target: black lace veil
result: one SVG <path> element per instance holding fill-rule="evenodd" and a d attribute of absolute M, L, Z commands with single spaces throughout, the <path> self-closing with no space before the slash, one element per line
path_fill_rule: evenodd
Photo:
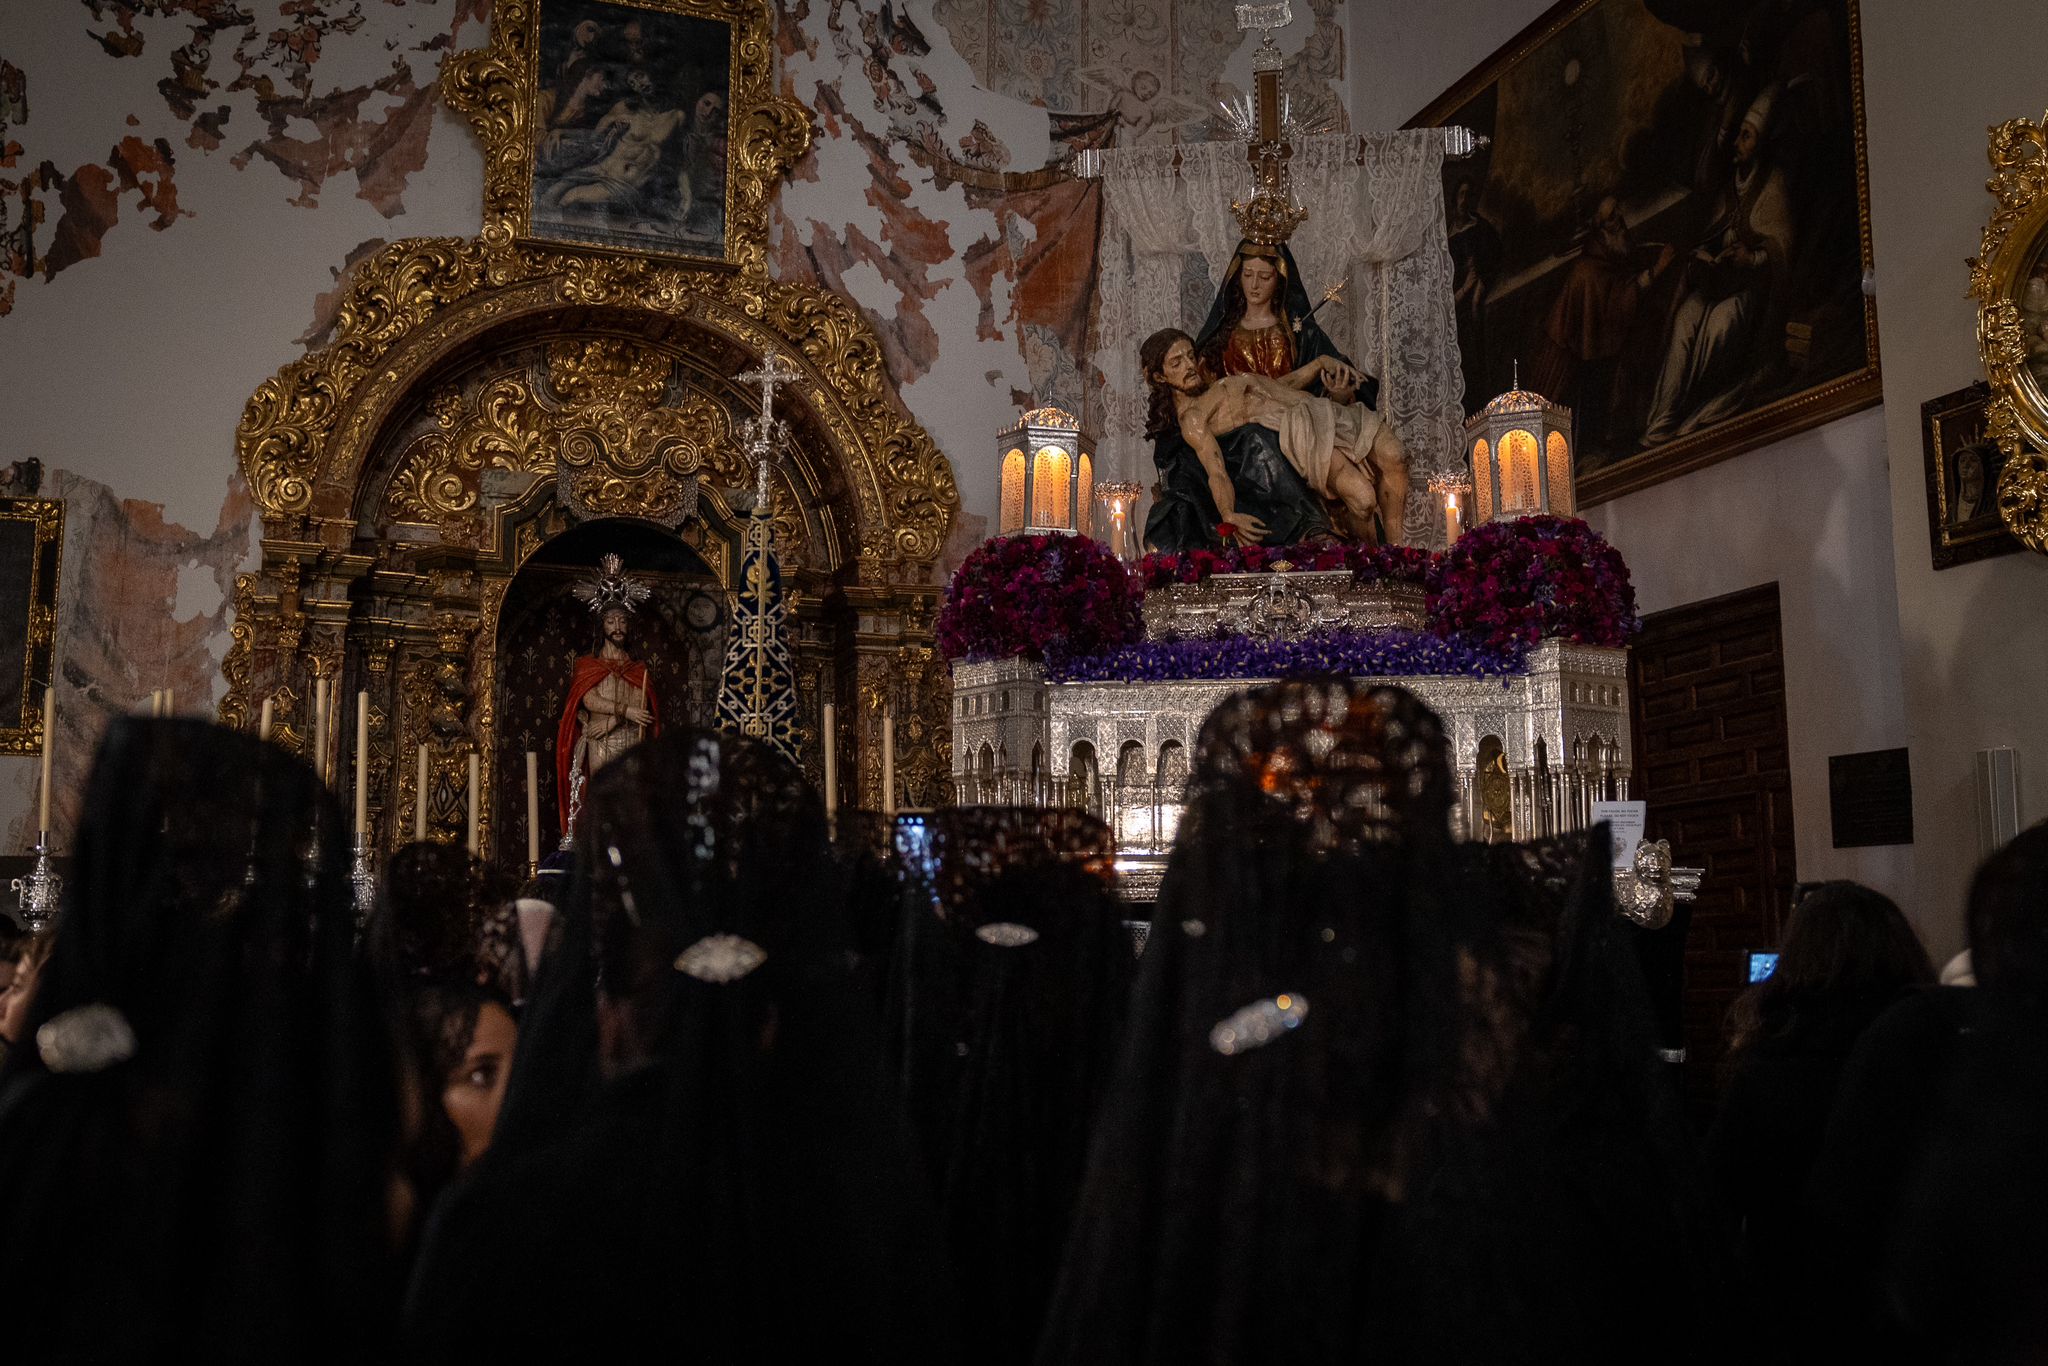
<path fill-rule="evenodd" d="M 893 1035 L 900 1040 L 899 1074 L 934 1176 L 959 1278 L 968 1359 L 991 1363 L 1028 1360 L 1051 1289 L 1083 1174 L 1091 1125 L 1113 1064 L 1135 964 L 1115 890 L 1113 839 L 1102 821 L 1076 810 L 965 806 L 930 816 L 927 849 L 906 916 L 905 938 L 918 946 L 891 996 Z"/>
<path fill-rule="evenodd" d="M 9 1348 L 24 1361 L 138 1360 L 175 1350 L 202 1360 L 369 1360 L 387 1347 L 394 1306 L 386 1194 L 397 1120 L 388 1059 L 368 984 L 357 963 L 341 814 L 310 769 L 275 746 L 201 722 L 121 719 L 110 728 L 94 761 L 61 918 L 28 1025 L 39 1047 L 14 1049 L 0 1075 L 0 1280 L 31 1296 L 9 1323 Z"/>
<path fill-rule="evenodd" d="M 727 735 L 683 730 L 646 742 L 610 763 L 593 782 L 578 833 L 577 874 L 530 1017 L 536 1051 L 556 1058 L 572 1087 L 585 1029 L 600 1036 L 603 1079 L 583 1114 L 557 1096 L 551 1122 L 520 1136 L 513 1152 L 450 1197 L 429 1239 L 407 1314 L 420 1351 L 472 1351 L 480 1341 L 515 1352 L 620 1350 L 657 1334 L 700 1360 L 829 1359 L 853 1349 L 910 1360 L 943 1359 L 949 1337 L 937 1270 L 938 1239 L 909 1134 L 884 1080 L 871 1005 L 861 1002 L 848 967 L 843 909 L 820 801 L 796 768 L 761 744 Z M 534 1080 L 523 1028 L 514 1089 Z M 579 1000 L 593 1003 L 597 1022 L 574 1020 Z"/>
<path fill-rule="evenodd" d="M 1204 725 L 1185 809 L 1140 971 L 1124 1053 L 1094 1147 L 1081 1209 L 1040 1353 L 1041 1362 L 1333 1361 L 1353 1359 L 1372 1309 L 1365 1295 L 1393 1208 L 1419 1181 L 1432 1135 L 1460 1113 L 1458 910 L 1444 895 L 1451 796 L 1445 738 L 1436 718 L 1405 692 L 1335 680 L 1280 683 L 1233 696 Z"/>

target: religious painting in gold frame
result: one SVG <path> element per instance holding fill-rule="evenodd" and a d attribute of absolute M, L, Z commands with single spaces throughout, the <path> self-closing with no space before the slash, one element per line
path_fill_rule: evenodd
<path fill-rule="evenodd" d="M 63 529 L 62 501 L 27 497 L 0 497 L 0 754 L 31 754 L 41 752 L 43 696 L 53 679 L 59 576 Z"/>
<path fill-rule="evenodd" d="M 2006 530 L 1997 507 L 1997 485 L 2005 460 L 2004 452 L 1988 433 L 1989 385 L 1980 382 L 1922 404 L 1921 412 L 1932 560 L 1935 571 L 2019 551 L 2020 543 Z"/>
<path fill-rule="evenodd" d="M 767 96 L 764 61 L 748 62 L 747 44 L 764 41 L 765 19 L 761 8 L 710 0 L 533 0 L 500 8 L 499 24 L 522 59 L 523 86 L 517 101 L 525 121 L 514 211 L 516 236 L 534 241 L 724 264 L 733 263 L 731 197 L 736 180 L 731 118 Z"/>
<path fill-rule="evenodd" d="M 1993 172 L 1986 187 L 1998 203 L 1985 229 L 1979 255 L 1971 260 L 1971 293 L 1980 303 L 1978 330 L 1980 354 L 1990 389 L 1987 431 L 2006 457 L 1997 484 L 1999 513 L 2007 529 L 2027 547 L 2048 554 L 2048 114 L 2040 122 L 2013 120 L 1990 130 L 1988 153 Z"/>
<path fill-rule="evenodd" d="M 1464 125 L 1492 140 L 1476 156 L 1444 166 L 1445 208 L 1468 414 L 1511 386 L 1514 379 L 1578 414 L 1577 498 L 1583 507 L 1639 490 L 1870 406 L 1881 400 L 1876 305 L 1863 289 L 1871 259 L 1858 4 L 1826 0 L 1790 7 L 1767 0 L 1562 0 L 1412 119 L 1411 126 Z"/>

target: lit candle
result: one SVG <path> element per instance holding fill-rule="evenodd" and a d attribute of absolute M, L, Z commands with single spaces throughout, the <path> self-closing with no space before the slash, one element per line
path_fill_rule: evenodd
<path fill-rule="evenodd" d="M 313 764 L 320 779 L 324 783 L 327 777 L 326 756 L 327 749 L 328 697 L 329 680 L 320 675 L 316 680 L 314 707 Z"/>
<path fill-rule="evenodd" d="M 415 798 L 414 841 L 425 841 L 427 834 L 427 819 L 429 796 L 429 749 L 427 744 L 423 743 L 418 747 Z"/>
<path fill-rule="evenodd" d="M 163 715 L 168 718 L 175 714 L 173 692 L 171 688 L 164 688 L 162 696 Z"/>
<path fill-rule="evenodd" d="M 886 710 L 882 722 L 882 811 L 885 816 L 894 815 L 896 810 L 895 787 L 895 735 L 893 710 Z"/>
<path fill-rule="evenodd" d="M 540 854 L 540 843 L 538 793 L 538 759 L 537 752 L 530 750 L 525 752 L 527 811 L 527 860 L 529 871 L 537 870 Z"/>
<path fill-rule="evenodd" d="M 259 720 L 259 740 L 268 741 L 271 737 L 274 719 L 274 702 L 272 698 L 267 697 L 262 701 Z"/>
<path fill-rule="evenodd" d="M 369 693 L 362 689 L 358 694 L 356 726 L 355 788 L 354 829 L 360 839 L 368 836 L 368 762 L 369 739 Z"/>
<path fill-rule="evenodd" d="M 473 856 L 480 856 L 480 754 L 473 752 L 468 755 L 467 820 L 467 850 Z"/>
<path fill-rule="evenodd" d="M 836 705 L 829 701 L 823 704 L 823 771 L 825 812 L 829 820 L 835 816 L 838 803 L 837 743 L 836 730 Z"/>
<path fill-rule="evenodd" d="M 46 687 L 43 712 L 43 737 L 41 757 L 38 830 L 45 833 L 51 828 L 51 809 L 54 739 L 55 728 L 54 685 Z"/>
<path fill-rule="evenodd" d="M 1447 538 L 1447 544 L 1455 544 L 1462 534 L 1462 515 L 1457 493 L 1453 491 L 1445 494 L 1445 507 Z"/>

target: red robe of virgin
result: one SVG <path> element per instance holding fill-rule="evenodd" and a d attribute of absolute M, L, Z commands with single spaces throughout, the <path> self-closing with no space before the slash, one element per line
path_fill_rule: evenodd
<path fill-rule="evenodd" d="M 645 664 L 634 661 L 609 659 L 591 656 L 577 659 L 558 729 L 556 753 L 558 814 L 563 833 L 568 833 L 570 814 L 570 778 L 578 730 L 577 713 L 585 694 L 609 677 L 618 676 L 626 685 L 642 691 L 646 707 L 654 719 L 649 728 L 649 736 L 659 734 L 659 710 Z"/>

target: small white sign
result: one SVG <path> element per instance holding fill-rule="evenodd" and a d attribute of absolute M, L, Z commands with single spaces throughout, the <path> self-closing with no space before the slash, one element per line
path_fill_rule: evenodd
<path fill-rule="evenodd" d="M 1617 868 L 1632 867 L 1636 847 L 1644 839 L 1646 828 L 1646 803 L 1639 801 L 1595 801 L 1592 808 L 1592 818 L 1595 823 L 1606 822 L 1611 828 L 1613 866 Z"/>

